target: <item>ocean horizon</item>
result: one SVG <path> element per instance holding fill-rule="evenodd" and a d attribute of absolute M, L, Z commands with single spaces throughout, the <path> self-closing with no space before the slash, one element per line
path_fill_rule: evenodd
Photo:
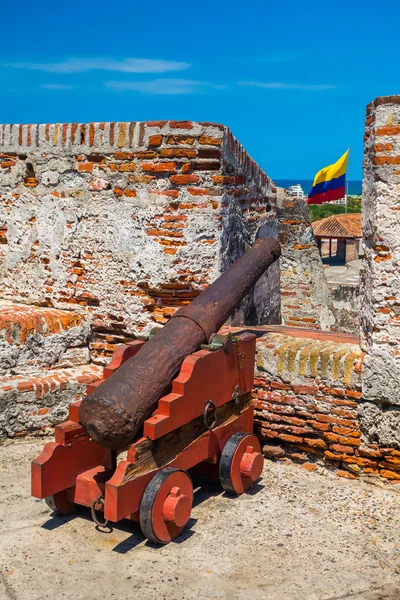
<path fill-rule="evenodd" d="M 287 189 L 293 185 L 300 184 L 306 196 L 308 194 L 313 184 L 313 180 L 309 180 L 295 179 L 273 179 L 274 183 L 279 187 Z M 362 180 L 348 180 L 348 195 L 361 195 L 362 191 Z"/>

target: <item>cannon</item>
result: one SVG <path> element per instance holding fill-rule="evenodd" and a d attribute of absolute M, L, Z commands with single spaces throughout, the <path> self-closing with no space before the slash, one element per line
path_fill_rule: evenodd
<path fill-rule="evenodd" d="M 100 526 L 127 518 L 139 521 L 144 536 L 155 543 L 167 543 L 179 535 L 190 518 L 193 498 L 193 487 L 189 470 L 218 476 L 222 487 L 230 494 L 243 494 L 260 476 L 264 464 L 258 440 L 253 434 L 253 410 L 251 393 L 254 379 L 255 335 L 244 331 L 235 334 L 221 328 L 259 278 L 280 255 L 279 243 L 273 238 L 259 238 L 249 250 L 190 304 L 179 309 L 166 325 L 146 340 L 135 340 L 116 349 L 109 365 L 103 369 L 103 379 L 87 386 L 87 394 L 82 401 L 69 405 L 69 420 L 56 426 L 54 442 L 47 443 L 43 451 L 32 463 L 32 496 L 44 499 L 56 513 L 69 514 L 77 504 L 90 507 L 94 521 Z M 104 521 L 99 521 L 98 511 L 104 512 Z"/>

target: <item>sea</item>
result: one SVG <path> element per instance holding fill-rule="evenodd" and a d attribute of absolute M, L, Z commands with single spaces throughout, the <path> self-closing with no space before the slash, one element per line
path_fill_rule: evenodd
<path fill-rule="evenodd" d="M 279 187 L 287 189 L 293 185 L 300 184 L 302 188 L 306 196 L 310 190 L 312 186 L 313 180 L 286 179 L 278 180 L 273 179 L 274 183 Z M 348 195 L 361 195 L 362 191 L 362 180 L 352 180 L 348 182 Z"/>

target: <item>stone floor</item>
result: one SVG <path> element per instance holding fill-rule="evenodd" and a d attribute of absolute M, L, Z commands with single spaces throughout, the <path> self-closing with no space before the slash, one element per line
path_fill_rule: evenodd
<path fill-rule="evenodd" d="M 360 259 L 358 260 L 352 261 L 344 265 L 329 265 L 325 267 L 325 272 L 328 282 L 333 283 L 340 283 L 358 285 L 359 283 L 360 271 L 362 260 Z"/>
<path fill-rule="evenodd" d="M 179 600 L 218 598 L 245 600 L 391 600 L 400 599 L 400 487 L 340 479 L 330 472 L 311 472 L 292 464 L 266 462 L 263 480 L 253 493 L 236 498 L 226 496 L 217 485 L 205 485 L 196 492 L 190 527 L 181 538 L 165 547 L 157 547 L 144 540 L 137 524 L 124 521 L 108 533 L 97 532 L 86 510 L 71 517 L 53 517 L 44 502 L 30 498 L 29 462 L 42 448 L 44 442 L 35 438 L 4 443 L 0 449 L 0 600 L 57 600 L 140 599 Z"/>

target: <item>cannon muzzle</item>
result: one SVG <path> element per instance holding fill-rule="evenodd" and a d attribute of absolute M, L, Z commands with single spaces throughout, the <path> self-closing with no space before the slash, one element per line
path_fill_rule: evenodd
<path fill-rule="evenodd" d="M 218 331 L 259 278 L 280 255 L 280 245 L 275 238 L 259 238 L 250 250 L 238 260 L 189 305 L 181 308 L 155 336 L 150 339 L 136 355 L 128 360 L 110 377 L 91 394 L 83 399 L 80 409 L 81 423 L 90 437 L 98 444 L 114 449 L 123 447 L 132 441 L 146 419 L 150 417 L 156 408 L 160 398 L 169 392 L 173 380 L 178 373 L 184 359 L 189 355 L 199 349 L 200 345 L 208 342 L 212 334 Z"/>

